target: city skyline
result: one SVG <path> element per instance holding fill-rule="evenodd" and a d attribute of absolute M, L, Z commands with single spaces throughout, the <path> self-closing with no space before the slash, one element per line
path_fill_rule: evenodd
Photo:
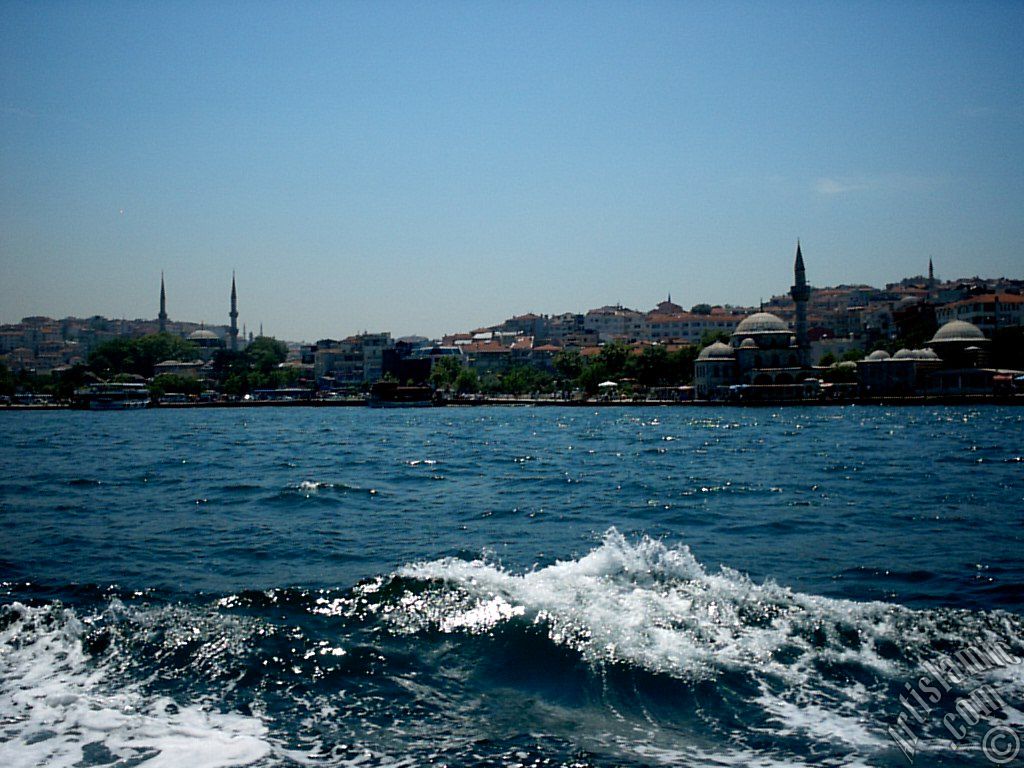
<path fill-rule="evenodd" d="M 224 342 L 230 346 L 234 337 L 241 333 L 243 340 L 264 335 L 263 321 L 257 320 L 242 322 L 240 330 L 236 324 L 241 314 L 237 308 L 236 274 L 232 271 L 226 323 L 222 318 L 207 318 L 208 312 L 200 319 L 189 317 L 172 317 L 169 311 L 165 272 L 160 272 L 157 311 L 152 317 L 146 313 L 136 316 L 88 312 L 80 314 L 33 312 L 11 321 L 0 320 L 0 326 L 12 326 L 25 319 L 48 318 L 53 321 L 99 317 L 112 322 L 145 323 L 156 325 L 159 332 L 168 332 L 171 327 L 186 327 L 189 331 L 197 328 L 222 329 Z M 374 329 L 358 324 L 346 330 L 318 333 L 302 338 L 266 334 L 291 343 L 305 343 L 366 333 L 386 332 L 396 338 L 415 337 L 437 340 L 447 336 L 500 326 L 513 318 L 526 316 L 555 317 L 565 315 L 583 315 L 612 309 L 649 315 L 658 314 L 663 306 L 675 304 L 670 291 L 665 297 L 653 297 L 646 303 L 630 305 L 614 300 L 598 306 L 579 308 L 559 308 L 552 311 L 538 311 L 534 308 L 527 308 L 498 318 L 488 317 L 460 328 L 447 328 L 435 335 L 413 332 L 399 333 L 386 326 Z M 816 291 L 834 292 L 845 289 L 865 288 L 875 292 L 886 293 L 887 289 L 919 281 L 930 293 L 934 287 L 993 283 L 1005 280 L 1019 285 L 1024 279 L 1011 276 L 960 275 L 953 278 L 943 278 L 935 272 L 933 262 L 929 260 L 926 270 L 875 285 L 864 283 L 838 283 L 806 281 L 800 294 L 810 296 Z M 691 314 L 691 309 L 702 306 L 734 316 L 765 310 L 765 304 L 792 302 L 797 288 L 795 284 L 785 290 L 771 293 L 750 304 L 704 298 L 671 311 Z M 805 273 L 799 240 L 796 245 L 797 283 Z M 1019 287 L 1013 287 L 1007 296 L 1019 295 Z M 794 317 L 794 328 L 801 321 Z M 261 312 L 257 309 L 252 313 L 258 316 Z"/>
<path fill-rule="evenodd" d="M 789 287 L 779 281 L 799 236 L 812 266 L 809 283 L 884 283 L 921 272 L 932 257 L 940 275 L 1014 276 L 1019 270 L 1024 210 L 1024 8 L 1015 4 L 902 6 L 786 3 L 769 7 L 662 3 L 485 7 L 411 4 L 285 7 L 179 5 L 161 8 L 111 3 L 89 6 L 4 6 L 0 11 L 0 255 L 6 277 L 0 290 L 0 323 L 32 314 L 154 317 L 153 274 L 166 272 L 169 316 L 224 325 L 224 274 L 239 272 L 240 318 L 281 338 L 312 340 L 331 329 L 381 329 L 432 336 L 524 312 L 578 311 L 613 303 L 642 307 L 670 292 L 679 304 L 730 302 L 750 306 Z"/>

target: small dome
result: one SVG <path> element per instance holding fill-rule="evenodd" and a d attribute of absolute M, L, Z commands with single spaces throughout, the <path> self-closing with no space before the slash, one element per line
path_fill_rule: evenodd
<path fill-rule="evenodd" d="M 783 333 L 789 331 L 788 327 L 785 322 L 773 314 L 765 312 L 758 312 L 749 316 L 740 322 L 736 328 L 734 335 L 741 335 L 757 333 Z"/>
<path fill-rule="evenodd" d="M 925 361 L 938 359 L 936 353 L 930 349 L 901 349 L 894 355 L 892 359 L 897 360 L 906 360 Z"/>
<path fill-rule="evenodd" d="M 881 350 L 876 350 L 868 355 L 866 359 L 869 361 L 874 361 L 887 360 L 891 358 L 888 352 L 880 349 Z"/>
<path fill-rule="evenodd" d="M 753 339 L 748 337 L 748 338 L 744 339 L 740 345 L 740 348 L 757 348 L 757 344 Z"/>
<path fill-rule="evenodd" d="M 697 360 L 731 360 L 733 357 L 733 351 L 731 347 L 721 342 L 715 342 L 702 350 L 699 355 Z"/>
<path fill-rule="evenodd" d="M 218 340 L 219 338 L 216 334 L 208 330 L 200 329 L 189 334 L 188 339 L 190 341 L 203 341 Z"/>
<path fill-rule="evenodd" d="M 986 340 L 981 330 L 975 325 L 965 321 L 955 320 L 947 323 L 938 329 L 930 343 L 945 342 L 985 341 Z"/>

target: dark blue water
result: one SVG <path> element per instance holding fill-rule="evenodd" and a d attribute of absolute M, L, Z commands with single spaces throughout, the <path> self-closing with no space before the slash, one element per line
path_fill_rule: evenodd
<path fill-rule="evenodd" d="M 910 764 L 889 734 L 924 663 L 981 644 L 1024 657 L 1024 412 L 1010 408 L 847 408 L 769 409 L 278 409 L 77 413 L 0 413 L 0 581 L 0 765 L 126 766 L 355 765 L 359 766 L 878 765 Z M 982 765 L 1024 731 L 1024 664 L 1002 663 L 955 682 L 912 727 L 915 765 Z M 957 737 L 957 703 L 982 684 L 1000 698 Z"/>

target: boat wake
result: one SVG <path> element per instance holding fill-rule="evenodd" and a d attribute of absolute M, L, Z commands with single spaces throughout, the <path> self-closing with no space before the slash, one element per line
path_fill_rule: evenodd
<path fill-rule="evenodd" d="M 449 558 L 413 564 L 342 590 L 289 588 L 163 601 L 158 595 L 65 592 L 73 605 L 16 593 L 0 610 L 0 765 L 122 766 L 393 765 L 906 765 L 905 753 L 889 734 L 926 663 L 971 647 L 1002 647 L 1010 660 L 1024 658 L 1024 621 L 1016 614 L 854 602 L 801 593 L 771 582 L 757 583 L 732 568 L 706 569 L 687 549 L 647 538 L 630 539 L 611 529 L 598 546 L 582 557 L 519 574 L 490 561 Z M 1009 663 L 978 670 L 959 681 L 913 723 L 916 753 L 927 753 L 929 765 L 987 764 L 977 745 L 988 726 L 1024 727 L 1024 664 Z M 943 720 L 964 696 L 983 684 L 998 692 L 1001 707 L 983 714 L 953 751 Z"/>

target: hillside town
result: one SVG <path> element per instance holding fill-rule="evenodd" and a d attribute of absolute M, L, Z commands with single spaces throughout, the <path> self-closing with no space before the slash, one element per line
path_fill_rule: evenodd
<path fill-rule="evenodd" d="M 971 278 L 938 280 L 929 261 L 927 273 L 877 288 L 869 285 L 810 286 L 798 243 L 791 289 L 755 307 L 702 303 L 685 309 L 669 296 L 646 312 L 617 304 L 561 314 L 519 314 L 496 323 L 429 339 L 419 336 L 395 338 L 385 331 L 319 339 L 314 343 L 278 341 L 240 326 L 235 277 L 231 277 L 229 324 L 211 325 L 170 319 L 162 275 L 158 315 L 153 319 L 26 317 L 19 323 L 0 326 L 0 392 L 10 403 L 57 399 L 84 385 L 115 381 L 141 387 L 167 402 L 359 397 L 380 381 L 431 388 L 457 398 L 484 394 L 545 395 L 561 399 L 770 400 L 1011 393 L 1021 390 L 1024 349 L 1024 280 Z"/>

